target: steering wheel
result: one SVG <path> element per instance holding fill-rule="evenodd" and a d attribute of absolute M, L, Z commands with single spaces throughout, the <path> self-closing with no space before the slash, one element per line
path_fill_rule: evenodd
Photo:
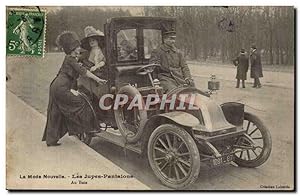
<path fill-rule="evenodd" d="M 145 75 L 149 73 L 152 73 L 156 67 L 161 67 L 161 65 L 159 64 L 150 64 L 146 65 L 137 69 L 136 74 L 143 75 Z"/>

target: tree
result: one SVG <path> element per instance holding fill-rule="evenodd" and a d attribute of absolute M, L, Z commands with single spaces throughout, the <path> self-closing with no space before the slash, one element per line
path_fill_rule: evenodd
<path fill-rule="evenodd" d="M 294 58 L 294 11 L 293 7 L 206 7 L 161 7 L 145 7 L 145 16 L 173 16 L 177 18 L 177 42 L 187 54 L 190 59 L 201 60 L 205 60 L 214 58 L 216 59 L 220 58 L 221 62 L 231 61 L 242 47 L 249 51 L 251 45 L 255 44 L 262 53 L 262 57 L 264 63 L 273 64 L 293 64 Z"/>
<path fill-rule="evenodd" d="M 73 31 L 77 33 L 80 38 L 84 38 L 84 28 L 87 26 L 93 26 L 97 29 L 104 31 L 104 25 L 107 19 L 113 17 L 126 16 L 130 16 L 130 12 L 128 10 L 118 9 L 114 9 L 106 8 L 104 9 L 88 7 L 62 7 L 62 9 L 50 12 L 47 17 L 47 32 L 46 49 L 49 51 L 53 51 L 56 46 L 55 41 L 57 36 L 62 32 L 66 30 Z"/>

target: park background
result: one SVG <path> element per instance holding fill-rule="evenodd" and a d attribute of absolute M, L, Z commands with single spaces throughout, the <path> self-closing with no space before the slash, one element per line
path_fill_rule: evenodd
<path fill-rule="evenodd" d="M 241 48 L 245 48 L 248 53 L 252 44 L 256 45 L 262 56 L 263 64 L 272 65 L 288 65 L 290 66 L 294 64 L 295 39 L 295 12 L 294 7 L 288 6 L 284 7 L 256 6 L 212 6 L 208 7 L 202 6 L 155 6 L 133 7 L 69 7 L 47 7 L 48 12 L 47 19 L 46 52 L 57 52 L 58 49 L 55 43 L 56 37 L 65 30 L 71 30 L 76 32 L 82 39 L 84 36 L 84 28 L 90 24 L 103 32 L 105 23 L 110 17 L 131 16 L 156 16 L 175 17 L 177 20 L 177 45 L 185 54 L 188 60 L 195 60 L 210 63 L 227 63 L 237 56 Z"/>

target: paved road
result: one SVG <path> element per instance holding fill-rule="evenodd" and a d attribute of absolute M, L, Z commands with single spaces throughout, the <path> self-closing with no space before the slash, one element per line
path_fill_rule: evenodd
<path fill-rule="evenodd" d="M 199 177 L 195 184 L 190 187 L 190 189 L 205 190 L 224 189 L 228 190 L 239 189 L 260 189 L 261 185 L 286 185 L 292 188 L 294 175 L 293 169 L 294 165 L 294 107 L 293 72 L 289 73 L 273 72 L 265 72 L 264 85 L 262 89 L 252 89 L 248 83 L 246 89 L 238 89 L 234 88 L 235 84 L 234 77 L 234 68 L 215 66 L 208 67 L 201 65 L 191 65 L 191 69 L 194 75 L 197 86 L 201 89 L 206 89 L 208 77 L 212 73 L 216 73 L 221 80 L 221 90 L 212 98 L 219 102 L 232 101 L 242 102 L 247 104 L 246 110 L 253 112 L 259 116 L 270 130 L 273 141 L 273 150 L 270 158 L 261 168 L 253 169 L 239 168 L 231 165 L 213 169 L 202 167 Z M 7 71 L 10 75 L 12 79 L 7 83 L 7 87 L 18 96 L 45 115 L 48 99 L 48 89 L 50 82 L 54 77 L 62 61 L 63 57 L 59 54 L 52 54 L 43 59 L 30 59 L 18 58 L 14 60 L 7 58 Z M 123 149 L 94 138 L 92 148 L 93 148 L 129 173 L 133 174 L 139 180 L 153 189 L 168 189 L 159 183 L 149 167 L 146 159 L 129 152 L 125 155 Z"/>
<path fill-rule="evenodd" d="M 191 63 L 193 64 L 189 64 L 194 77 L 196 77 L 209 78 L 212 74 L 216 75 L 218 79 L 229 81 L 235 80 L 236 72 L 236 67 L 232 65 L 228 65 L 226 64 L 222 66 L 223 65 L 217 64 L 210 64 L 206 65 L 205 63 L 201 63 L 197 64 L 195 63 Z M 277 72 L 279 71 L 270 71 L 271 67 L 269 65 L 264 67 L 265 70 L 263 72 L 264 77 L 260 79 L 262 84 L 266 86 L 282 87 L 287 88 L 294 88 L 294 84 L 293 69 L 289 68 L 285 68 L 285 71 Z M 250 71 L 248 71 L 247 74 L 247 78 L 246 83 L 250 85 L 253 84 L 253 80 L 250 76 Z"/>

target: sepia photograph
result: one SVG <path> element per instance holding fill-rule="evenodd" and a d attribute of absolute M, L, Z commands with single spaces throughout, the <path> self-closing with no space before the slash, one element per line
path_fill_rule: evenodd
<path fill-rule="evenodd" d="M 6 6 L 6 190 L 75 190 L 174 191 L 254 191 L 291 192 L 296 190 L 295 139 L 296 89 L 296 43 L 296 9 L 291 6 L 60 6 Z"/>

